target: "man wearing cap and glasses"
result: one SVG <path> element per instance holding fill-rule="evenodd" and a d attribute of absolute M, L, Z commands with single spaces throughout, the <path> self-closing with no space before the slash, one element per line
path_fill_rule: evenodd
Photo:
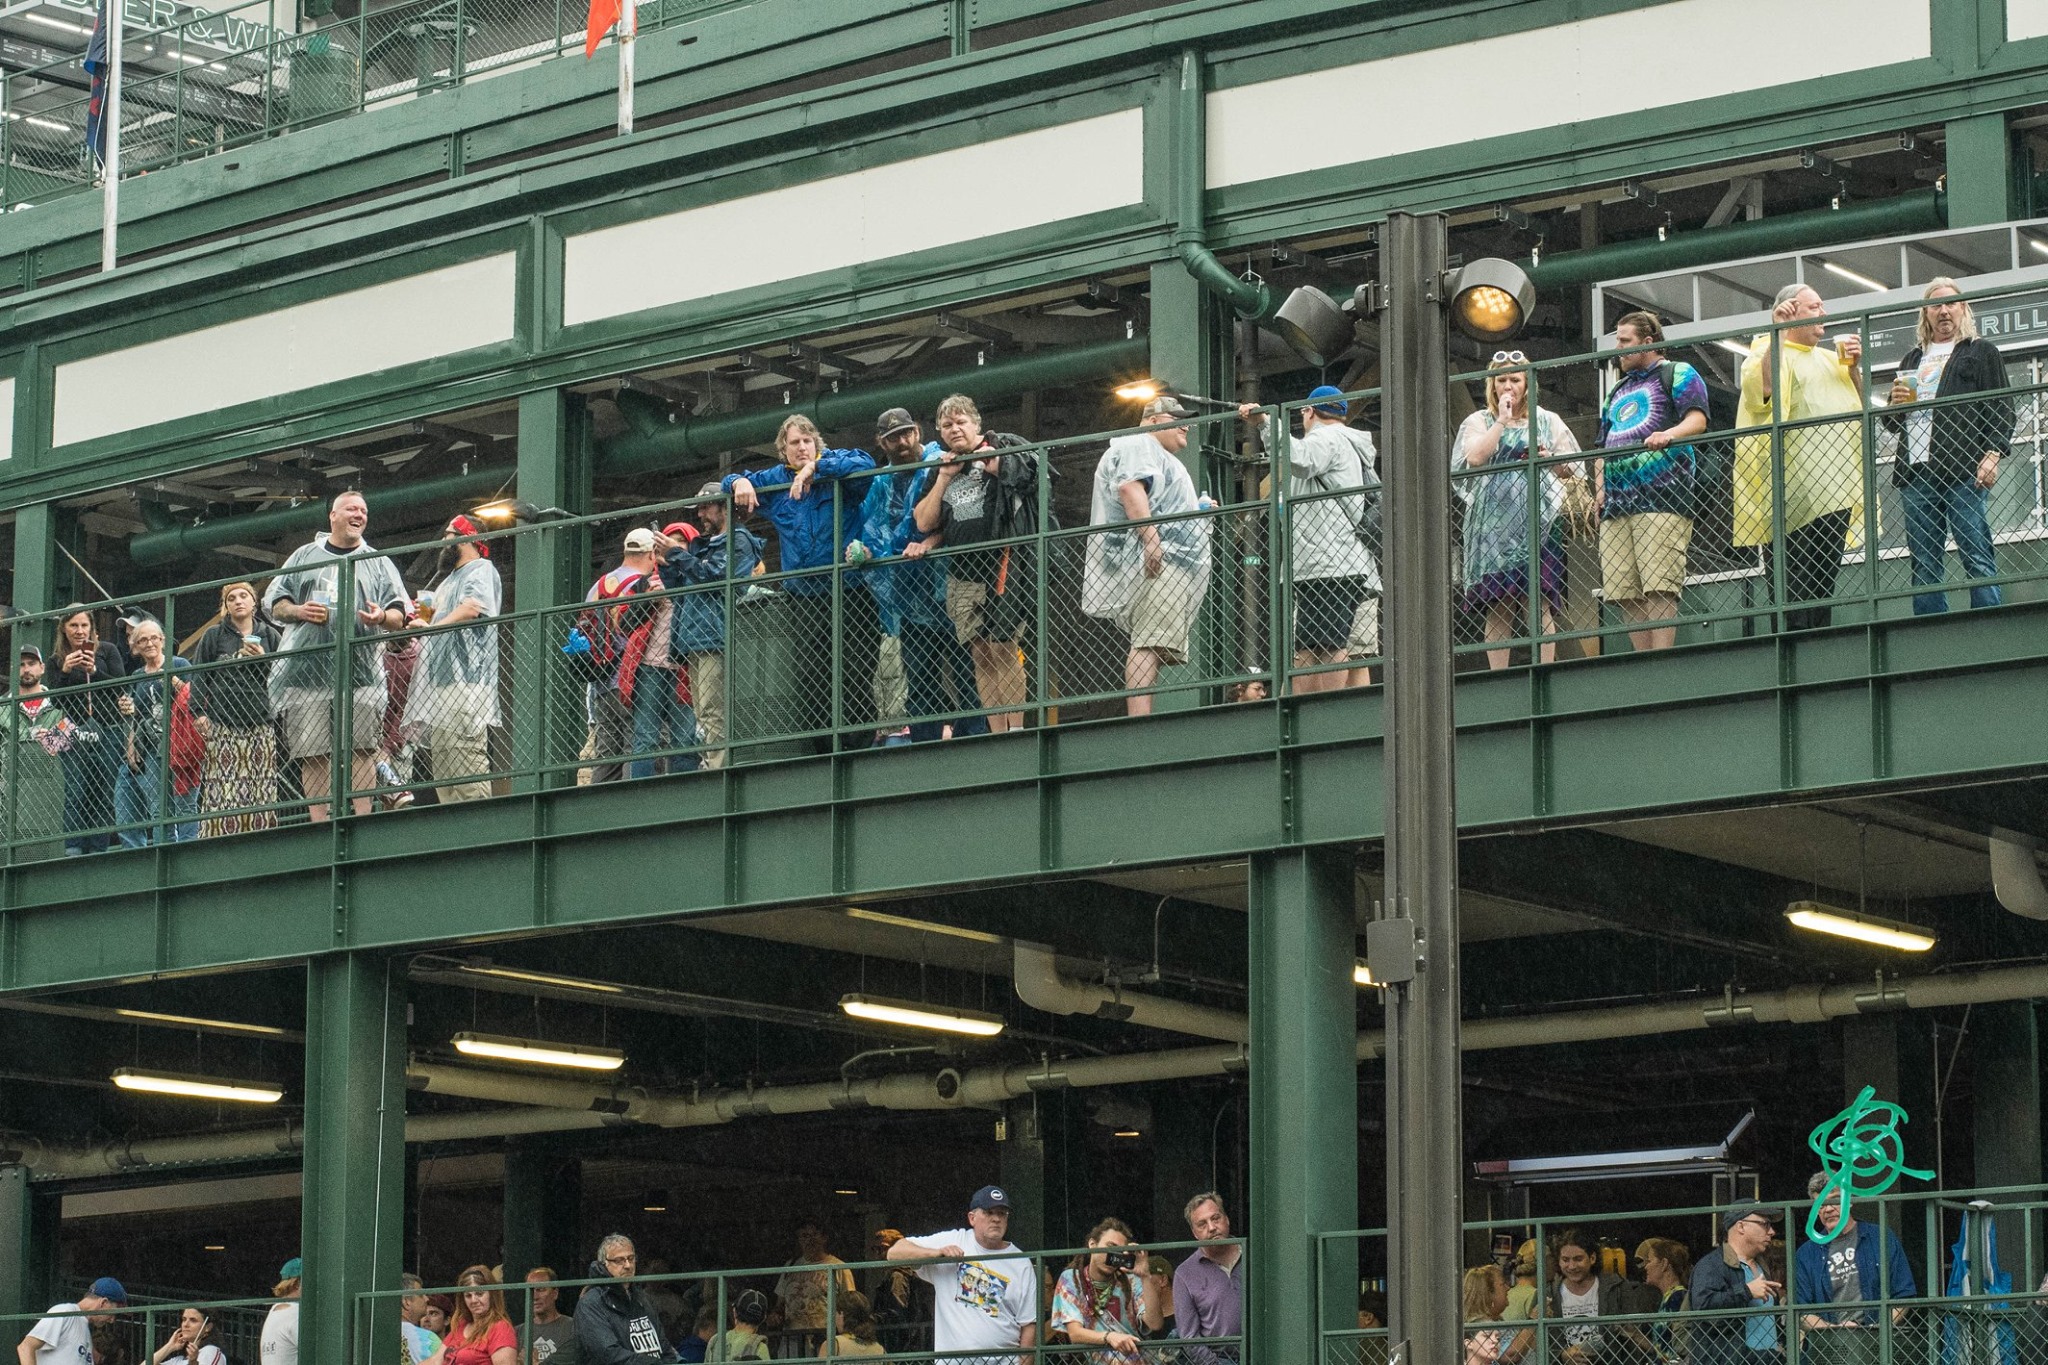
<path fill-rule="evenodd" d="M 923 462 L 945 455 L 940 443 L 924 441 L 920 424 L 906 408 L 891 408 L 877 418 L 875 447 L 892 471 L 871 480 L 860 510 L 859 541 L 867 559 L 901 559 L 907 562 L 873 566 L 861 577 L 874 599 L 884 637 L 878 656 L 876 709 L 879 717 L 905 716 L 909 720 L 907 740 L 914 743 L 943 738 L 945 723 L 936 717 L 980 705 L 973 688 L 973 660 L 946 613 L 944 574 L 924 561 L 928 537 L 916 527 L 915 503 Z M 957 737 L 988 733 L 987 718 L 975 715 L 952 723 Z M 887 696 L 891 640 L 900 663 L 901 697 Z"/>
<path fill-rule="evenodd" d="M 448 574 L 439 585 L 432 602 L 431 633 L 425 636 L 405 706 L 404 727 L 425 734 L 438 800 L 444 803 L 483 799 L 491 794 L 490 782 L 479 777 L 491 770 L 488 753 L 489 730 L 500 723 L 498 700 L 498 643 L 496 626 L 464 624 L 499 615 L 503 588 L 487 542 L 459 539 L 479 534 L 479 527 L 467 516 L 457 515 L 445 526 L 439 566 Z"/>
<path fill-rule="evenodd" d="M 1127 523 L 1197 511 L 1202 506 L 1181 456 L 1188 443 L 1189 429 L 1174 424 L 1193 416 L 1170 395 L 1147 402 L 1140 424 L 1152 430 L 1115 438 L 1098 462 L 1093 481 L 1090 521 L 1093 526 L 1127 527 L 1089 536 L 1084 569 L 1082 608 L 1087 615 L 1116 622 L 1130 636 L 1125 668 L 1128 715 L 1150 715 L 1161 667 L 1187 663 L 1192 626 L 1206 592 L 1210 571 L 1211 522 L 1205 518 L 1187 518 L 1128 527 Z"/>
<path fill-rule="evenodd" d="M 18 1365 L 93 1365 L 92 1327 L 112 1321 L 110 1310 L 127 1306 L 127 1297 L 121 1282 L 111 1277 L 102 1277 L 94 1281 L 87 1293 L 74 1303 L 57 1303 L 24 1337 L 17 1347 Z"/>
<path fill-rule="evenodd" d="M 894 1242 L 886 1253 L 890 1261 L 935 1258 L 954 1258 L 918 1267 L 917 1274 L 936 1289 L 933 1350 L 962 1365 L 1008 1365 L 1036 1343 L 1038 1269 L 1006 1237 L 1012 1207 L 1003 1188 L 985 1185 L 970 1199 L 967 1227 Z M 990 1351 L 990 1355 L 961 1357 L 960 1352 Z"/>
<path fill-rule="evenodd" d="M 1705 1255 L 1694 1269 L 1691 1290 L 1691 1306 L 1695 1311 L 1749 1307 L 1770 1308 L 1779 1303 L 1783 1285 L 1766 1277 L 1761 1258 L 1772 1242 L 1777 1220 L 1777 1211 L 1762 1205 L 1748 1205 L 1729 1210 L 1724 1228 L 1724 1239 L 1719 1251 Z M 1742 1317 L 1708 1317 L 1693 1323 L 1691 1365 L 1755 1365 L 1776 1357 L 1780 1345 L 1779 1323 L 1776 1313 L 1764 1312 Z"/>
<path fill-rule="evenodd" d="M 1374 443 L 1368 434 L 1348 426 L 1348 404 L 1337 387 L 1322 384 L 1309 393 L 1310 406 L 1301 410 L 1303 436 L 1289 443 L 1287 462 L 1291 525 L 1291 565 L 1294 582 L 1294 665 L 1301 668 L 1369 658 L 1379 652 L 1378 595 L 1381 589 L 1376 501 L 1379 484 Z M 1369 667 L 1307 673 L 1292 682 L 1297 694 L 1369 684 Z M 1242 404 L 1239 415 L 1264 425 L 1269 415 L 1256 404 Z"/>
<path fill-rule="evenodd" d="M 713 479 L 700 487 L 694 512 L 699 530 L 694 537 L 684 535 L 680 524 L 672 524 L 664 533 L 663 582 L 694 589 L 675 599 L 671 621 L 671 654 L 687 667 L 696 720 L 706 747 L 701 754 L 701 767 L 716 770 L 725 764 L 728 752 L 720 747 L 728 736 L 726 669 L 728 641 L 726 582 L 731 579 L 735 597 L 746 589 L 748 579 L 759 568 L 764 541 L 743 526 L 730 525 L 722 482 Z"/>

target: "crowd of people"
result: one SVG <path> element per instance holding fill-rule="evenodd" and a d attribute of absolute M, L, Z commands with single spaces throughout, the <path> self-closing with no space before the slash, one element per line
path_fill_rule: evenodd
<path fill-rule="evenodd" d="M 595 784 L 726 764 L 735 740 L 760 737 L 761 724 L 734 725 L 733 613 L 754 595 L 773 531 L 782 640 L 769 729 L 822 750 L 958 739 L 1024 725 L 1033 652 L 1055 648 L 1038 616 L 1052 472 L 1021 435 L 988 431 L 972 398 L 955 394 L 936 406 L 933 440 L 908 409 L 882 412 L 869 450 L 830 448 L 808 416 L 788 416 L 775 438 L 778 462 L 704 483 L 689 517 L 626 531 L 615 563 L 591 584 L 561 652 L 566 685 L 585 693 L 587 779 Z M 350 491 L 332 500 L 327 531 L 297 548 L 269 581 L 225 584 L 216 618 L 179 655 L 146 612 L 122 612 L 104 639 L 98 611 L 68 608 L 48 645 L 21 639 L 5 770 L 16 842 L 86 853 L 268 828 L 289 811 L 324 821 L 342 747 L 352 808 L 489 797 L 494 733 L 501 727 L 500 575 L 478 524 L 453 515 L 432 580 L 414 591 L 394 561 L 369 547 L 367 501 Z M 1567 540 L 1597 545 L 1600 593 L 1644 651 L 1672 645 L 1707 482 L 1708 387 L 1694 366 L 1665 357 L 1660 319 L 1638 311 L 1617 322 L 1618 370 L 1589 446 L 1536 393 L 1536 365 L 1519 349 L 1493 354 L 1480 407 L 1459 425 L 1449 455 L 1459 517 L 1458 591 L 1497 669 L 1533 623 L 1552 636 L 1566 612 Z M 1864 535 L 1866 368 L 1855 331 L 1828 343 L 1825 303 L 1810 286 L 1787 285 L 1744 361 L 1732 461 L 1731 546 L 1783 550 L 1783 622 L 1789 630 L 1827 625 L 1841 562 Z M 1094 463 L 1079 580 L 1079 612 L 1121 645 L 1126 711 L 1148 714 L 1165 669 L 1189 662 L 1216 560 L 1217 506 L 1189 472 L 1190 411 L 1162 395 Z M 1899 443 L 1891 474 L 1904 506 L 1916 612 L 1945 610 L 1943 557 L 1952 538 L 1971 580 L 1997 572 L 1987 502 L 2013 434 L 2014 406 L 2003 362 L 1951 279 L 1928 284 L 1915 346 L 1902 360 L 1879 422 Z M 1339 390 L 1323 385 L 1305 396 L 1299 436 L 1274 442 L 1266 409 L 1240 408 L 1286 486 L 1293 692 L 1368 685 L 1380 644 L 1379 455 Z M 346 614 L 354 646 L 347 706 L 335 705 L 336 626 Z M 1971 587 L 1972 606 L 1997 605 L 1998 585 Z M 1232 688 L 1233 701 L 1267 694 L 1262 680 Z"/>

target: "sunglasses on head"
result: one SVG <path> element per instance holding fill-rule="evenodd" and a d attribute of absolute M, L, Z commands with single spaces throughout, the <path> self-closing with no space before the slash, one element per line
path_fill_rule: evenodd
<path fill-rule="evenodd" d="M 1521 350 L 1501 350 L 1494 353 L 1490 363 L 1497 365 L 1504 363 L 1524 364 L 1528 363 L 1528 356 Z"/>

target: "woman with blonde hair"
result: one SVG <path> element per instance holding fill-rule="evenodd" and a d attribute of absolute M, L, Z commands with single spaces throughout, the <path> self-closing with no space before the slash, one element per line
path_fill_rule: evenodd
<path fill-rule="evenodd" d="M 1508 1286 L 1499 1266 L 1490 1263 L 1467 1270 L 1462 1281 L 1462 1314 L 1468 1329 L 1464 1365 L 1512 1365 L 1526 1356 L 1533 1338 L 1533 1329 L 1504 1326 L 1471 1330 L 1474 1324 L 1500 1323 L 1508 1302 Z"/>
<path fill-rule="evenodd" d="M 258 614 L 259 594 L 250 582 L 234 582 L 220 588 L 220 618 L 202 634 L 193 650 L 191 713 L 206 742 L 199 787 L 200 837 L 205 838 L 271 828 L 278 822 L 275 809 L 247 809 L 274 805 L 277 799 L 277 753 L 268 692 L 270 657 L 278 651 L 281 631 Z"/>
<path fill-rule="evenodd" d="M 455 1313 L 445 1338 L 447 1365 L 515 1365 L 518 1339 L 505 1311 L 503 1292 L 487 1267 L 475 1264 L 462 1272 L 455 1282 L 460 1290 Z"/>
<path fill-rule="evenodd" d="M 1564 599 L 1565 561 L 1559 517 L 1563 504 L 1563 479 L 1580 471 L 1577 464 L 1552 464 L 1530 471 L 1529 359 L 1522 351 L 1496 351 L 1487 370 L 1485 408 L 1468 416 L 1457 431 L 1451 458 L 1453 472 L 1488 471 L 1452 484 L 1467 504 L 1464 525 L 1464 605 L 1468 611 L 1483 613 L 1485 638 L 1489 644 L 1520 636 L 1528 602 L 1532 561 L 1538 568 L 1542 634 L 1551 636 Z M 1534 452 L 1538 458 L 1579 453 L 1579 442 L 1557 413 L 1536 408 Z M 1540 486 L 1540 548 L 1531 555 L 1531 489 Z M 1487 649 L 1489 669 L 1506 668 L 1511 651 L 1505 647 Z M 1541 663 L 1554 662 L 1555 643 L 1547 640 L 1539 646 Z"/>

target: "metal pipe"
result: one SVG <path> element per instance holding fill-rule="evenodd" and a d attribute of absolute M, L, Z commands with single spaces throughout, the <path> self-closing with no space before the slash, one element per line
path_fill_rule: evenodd
<path fill-rule="evenodd" d="M 1839 208 L 1798 212 L 1653 238 L 1616 242 L 1520 262 L 1540 291 L 1569 290 L 1607 281 L 1764 254 L 1944 228 L 1948 219 L 1944 192 L 1928 189 L 1889 199 L 1855 202 Z"/>
<path fill-rule="evenodd" d="M 1278 309 L 1279 300 L 1265 283 L 1238 278 L 1207 247 L 1205 217 L 1206 171 L 1206 122 L 1205 87 L 1200 52 L 1191 47 L 1182 51 L 1175 132 L 1175 183 L 1177 203 L 1174 246 L 1181 263 L 1202 287 L 1228 302 L 1239 316 L 1255 320 L 1271 318 Z"/>
<path fill-rule="evenodd" d="M 1241 1014 L 1144 994 L 1129 993 L 1104 985 L 1077 981 L 1059 974 L 1054 950 L 1048 946 L 1018 941 L 1014 947 L 1013 983 L 1019 1000 L 1035 1009 L 1055 1015 L 1087 1015 L 1145 1027 L 1238 1043 L 1249 1043 L 1248 1019 Z"/>
<path fill-rule="evenodd" d="M 191 525 L 146 531 L 130 538 L 126 544 L 132 561 L 139 565 L 163 564 L 231 544 L 324 528 L 328 520 L 328 503 L 321 499 L 290 506 L 226 517 Z M 506 480 L 506 470 L 483 469 L 365 492 L 371 512 L 380 514 L 426 506 L 455 504 L 468 497 L 490 492 Z"/>
<path fill-rule="evenodd" d="M 718 1125 L 738 1118 L 868 1107 L 902 1110 L 939 1110 L 990 1104 L 1044 1090 L 1187 1080 L 1241 1072 L 1249 1065 L 1246 1047 L 1224 1043 L 1200 1047 L 938 1073 L 903 1073 L 863 1080 L 673 1095 L 433 1063 L 417 1063 L 408 1070 L 409 1086 L 428 1093 L 519 1105 L 514 1109 L 408 1116 L 404 1132 L 409 1143 L 456 1141 L 644 1123 L 674 1127 Z M 1467 1051 L 1566 1044 L 1757 1023 L 1811 1023 L 1868 1013 L 2002 1002 L 2048 996 L 2048 963 L 1855 984 L 1808 983 L 1779 990 L 1501 1019 L 1477 1019 L 1463 1027 L 1461 1045 Z M 130 1173 L 143 1168 L 262 1159 L 299 1151 L 303 1129 L 295 1122 L 273 1129 L 165 1137 L 84 1149 L 51 1148 L 37 1139 L 0 1136 L 0 1154 L 48 1179 Z M 1386 1034 L 1373 1029 L 1358 1034 L 1357 1056 L 1365 1062 L 1385 1055 Z"/>

